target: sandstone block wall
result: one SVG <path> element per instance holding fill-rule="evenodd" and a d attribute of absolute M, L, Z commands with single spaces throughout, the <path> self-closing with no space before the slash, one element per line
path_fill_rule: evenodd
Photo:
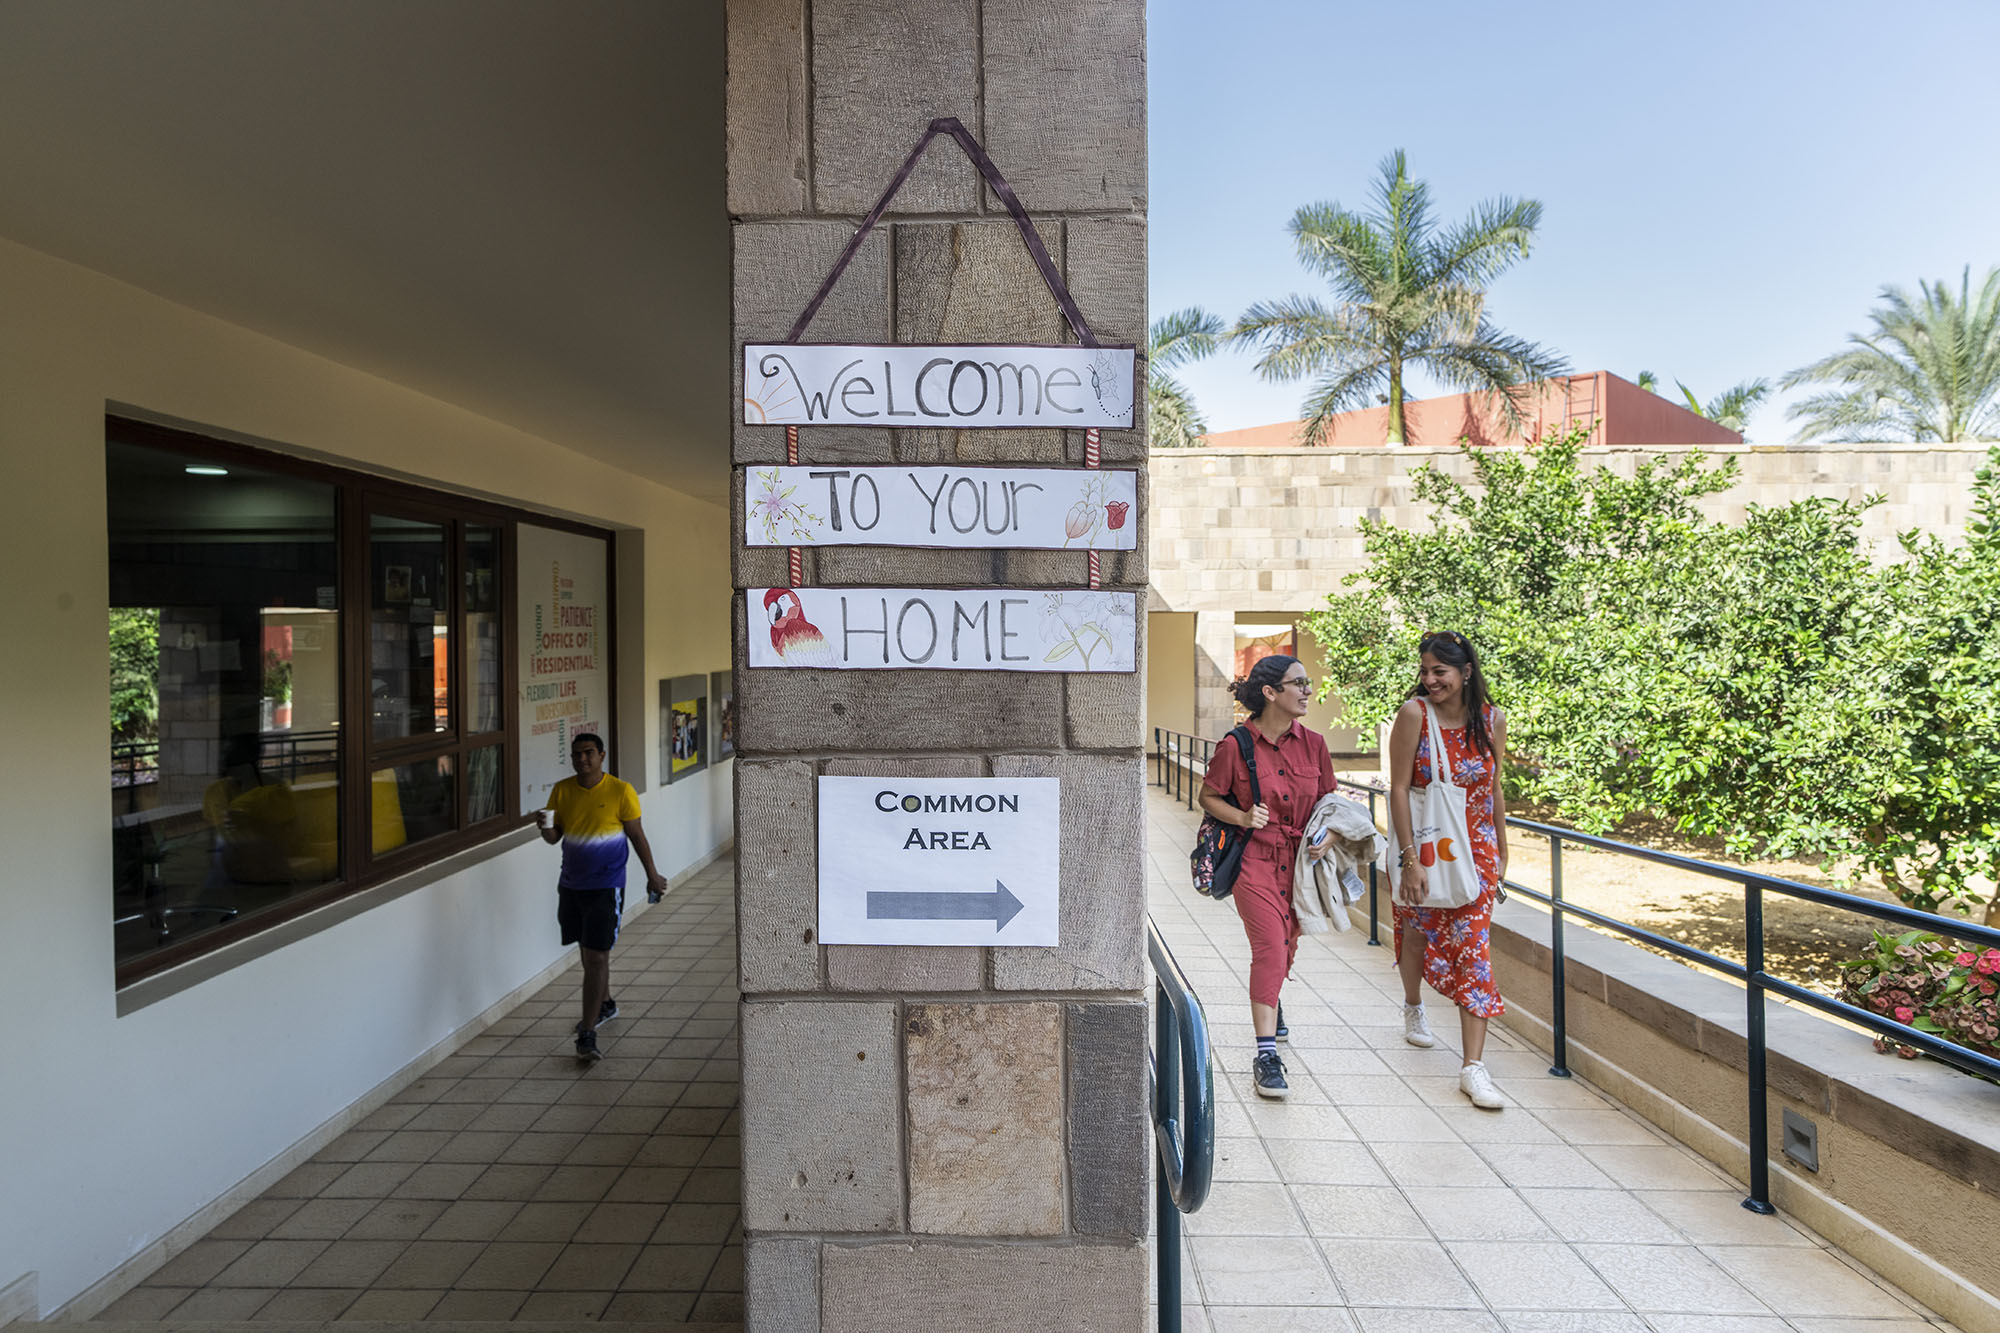
<path fill-rule="evenodd" d="M 1148 1306 L 1148 1161 L 1143 935 L 1143 677 L 746 670 L 742 641 L 764 628 L 737 597 L 737 833 L 748 1327 L 753 1330 L 1139 1329 Z M 729 0 L 728 193 L 733 232 L 735 376 L 744 341 L 781 340 L 931 118 L 956 114 L 981 141 L 1019 194 L 1098 338 L 1144 346 L 1146 327 L 1143 0 Z M 824 947 L 817 940 L 816 778 L 826 775 L 905 777 L 1056 776 L 1063 780 L 1061 948 Z M 869 342 L 1069 341 L 1070 335 L 1006 213 L 952 143 L 937 140 L 806 333 L 807 340 Z M 816 585 L 1067 587 L 1087 582 L 1083 553 L 808 549 L 805 580 Z M 805 428 L 801 462 L 1083 464 L 1081 432 Z M 782 429 L 734 426 L 739 535 L 743 469 L 785 459 Z M 741 546 L 732 560 L 736 588 L 784 584 L 786 551 Z M 1143 406 L 1135 429 L 1102 435 L 1106 464 L 1145 465 Z M 1104 557 L 1104 586 L 1144 592 L 1146 552 Z"/>

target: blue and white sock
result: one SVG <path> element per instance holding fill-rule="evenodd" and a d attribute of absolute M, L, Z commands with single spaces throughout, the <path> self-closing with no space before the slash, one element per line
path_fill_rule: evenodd
<path fill-rule="evenodd" d="M 1257 1051 L 1260 1056 L 1266 1054 L 1276 1055 L 1276 1040 L 1275 1036 L 1269 1037 L 1260 1036 L 1256 1038 Z"/>

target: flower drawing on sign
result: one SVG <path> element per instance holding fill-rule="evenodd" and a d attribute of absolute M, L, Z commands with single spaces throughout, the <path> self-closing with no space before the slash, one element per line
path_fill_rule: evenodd
<path fill-rule="evenodd" d="M 1129 508 L 1127 503 L 1120 501 L 1114 501 L 1106 503 L 1106 527 L 1111 530 L 1119 530 L 1124 526 Z"/>
<path fill-rule="evenodd" d="M 766 541 L 776 544 L 785 541 L 811 542 L 818 538 L 817 526 L 822 520 L 820 516 L 807 509 L 803 503 L 792 499 L 796 487 L 781 485 L 779 473 L 774 469 L 756 471 L 756 490 L 750 500 L 751 514 L 762 524 Z M 781 537 L 779 530 L 781 525 L 789 525 L 790 532 Z"/>
<path fill-rule="evenodd" d="M 832 648 L 821 631 L 806 618 L 801 600 L 795 590 L 767 589 L 763 600 L 773 652 L 788 665 L 795 664 L 832 667 L 835 663 Z"/>
<path fill-rule="evenodd" d="M 1101 353 L 1092 359 L 1089 367 L 1092 386 L 1101 411 L 1108 417 L 1117 417 L 1120 413 L 1119 391 L 1122 377 L 1119 373 L 1116 360 L 1107 354 Z"/>
<path fill-rule="evenodd" d="M 1074 594 L 1058 592 L 1046 594 L 1040 629 L 1042 641 L 1052 645 L 1043 661 L 1050 663 L 1061 661 L 1074 654 L 1081 656 L 1084 670 L 1091 671 L 1093 656 L 1107 649 L 1115 651 L 1116 642 L 1102 622 L 1119 614 L 1122 609 L 1116 599 L 1099 594 Z"/>
<path fill-rule="evenodd" d="M 1110 477 L 1108 473 L 1092 470 L 1084 473 L 1080 497 L 1067 513 L 1065 520 L 1065 547 L 1082 538 L 1085 547 L 1096 547 L 1098 534 L 1104 530 L 1122 527 L 1127 507 L 1123 502 L 1107 502 Z"/>

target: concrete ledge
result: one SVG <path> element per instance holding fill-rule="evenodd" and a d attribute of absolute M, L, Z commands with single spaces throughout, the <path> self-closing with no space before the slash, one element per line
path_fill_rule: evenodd
<path fill-rule="evenodd" d="M 1988 1239 L 2000 1225 L 2000 1090 L 1934 1063 L 1893 1060 L 1873 1052 L 1867 1036 L 1806 1010 L 1771 1001 L 1767 1010 L 1767 1067 L 1773 1152 L 1782 1142 L 1780 1115 L 1788 1107 L 1818 1124 L 1820 1171 L 1811 1174 L 1773 1155 L 1772 1202 L 1965 1328 L 2000 1328 L 2000 1256 Z M 1746 994 L 1741 987 L 1569 922 L 1565 930 L 1568 1066 L 1735 1177 L 1748 1182 Z M 1504 1024 L 1544 1051 L 1551 1050 L 1549 916 L 1535 907 L 1512 901 L 1495 913 L 1493 960 L 1510 1008 Z"/>

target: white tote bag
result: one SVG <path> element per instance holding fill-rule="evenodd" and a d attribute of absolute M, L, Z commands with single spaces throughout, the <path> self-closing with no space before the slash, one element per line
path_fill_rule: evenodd
<path fill-rule="evenodd" d="M 1414 845 L 1419 863 L 1427 872 L 1428 897 L 1420 904 L 1407 904 L 1430 908 L 1462 907 L 1476 901 L 1482 890 L 1472 851 L 1467 814 L 1467 792 L 1451 781 L 1451 765 L 1438 724 L 1427 703 L 1420 701 L 1428 730 L 1432 779 L 1426 787 L 1411 787 L 1408 796 Z M 1396 840 L 1392 817 L 1387 855 L 1396 901 L 1402 902 L 1400 881 L 1401 849 Z"/>

